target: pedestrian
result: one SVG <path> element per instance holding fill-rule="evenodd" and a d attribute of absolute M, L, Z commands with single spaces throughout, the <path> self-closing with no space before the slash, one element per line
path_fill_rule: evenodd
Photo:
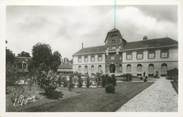
<path fill-rule="evenodd" d="M 147 78 L 149 77 L 145 76 L 144 82 L 147 82 Z"/>

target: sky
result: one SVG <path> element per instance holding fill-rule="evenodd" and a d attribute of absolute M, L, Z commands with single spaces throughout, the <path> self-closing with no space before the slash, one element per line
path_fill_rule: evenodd
<path fill-rule="evenodd" d="M 81 49 L 83 43 L 85 47 L 104 45 L 104 42 L 107 32 L 114 28 L 114 10 L 112 6 L 8 6 L 6 10 L 7 10 L 7 27 L 6 31 L 8 44 L 7 43 L 7 48 L 11 49 L 16 55 L 23 51 L 29 52 L 31 56 L 33 44 L 34 45 L 39 42 L 49 44 L 53 51 L 59 51 L 63 57 L 68 57 L 66 58 L 72 59 L 72 55 L 76 52 Z M 172 5 L 170 6 L 155 5 L 153 6 L 146 5 L 126 6 L 117 5 L 116 12 L 116 28 L 119 29 L 124 39 L 128 42 L 141 40 L 146 35 L 150 39 L 165 37 L 169 37 L 173 39 L 177 40 L 177 6 Z"/>

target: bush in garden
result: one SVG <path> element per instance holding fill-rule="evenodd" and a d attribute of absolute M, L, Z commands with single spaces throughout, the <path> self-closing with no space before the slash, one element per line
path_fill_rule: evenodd
<path fill-rule="evenodd" d="M 69 91 L 71 91 L 74 86 L 73 81 L 73 76 L 69 76 L 68 87 Z"/>
<path fill-rule="evenodd" d="M 107 84 L 105 88 L 106 93 L 115 93 L 115 86 L 111 83 L 109 84 Z"/>
<path fill-rule="evenodd" d="M 78 74 L 78 87 L 81 88 L 83 83 L 83 81 L 80 74 L 79 76 Z"/>
<path fill-rule="evenodd" d="M 132 79 L 132 74 L 126 73 L 128 74 L 124 74 L 120 76 L 123 77 L 123 81 L 131 81 Z"/>
<path fill-rule="evenodd" d="M 66 78 L 67 77 L 63 77 L 63 87 L 67 87 L 68 85 Z"/>
<path fill-rule="evenodd" d="M 103 76 L 105 75 L 102 75 L 102 87 L 105 87 L 107 75 Z"/>
<path fill-rule="evenodd" d="M 167 79 L 176 80 L 178 80 L 178 69 L 176 68 L 172 69 L 167 71 Z"/>
<path fill-rule="evenodd" d="M 89 77 L 87 76 L 86 82 L 86 86 L 88 89 L 90 85 L 91 85 Z"/>
<path fill-rule="evenodd" d="M 48 73 L 44 72 L 41 72 L 39 78 L 38 82 L 40 87 L 43 89 L 44 89 L 45 93 L 46 96 L 50 98 L 59 98 L 60 94 L 56 91 L 57 85 L 58 87 L 57 82 L 57 77 L 56 73 L 52 72 L 54 71 L 49 71 Z M 59 97 L 56 97 L 57 96 Z"/>

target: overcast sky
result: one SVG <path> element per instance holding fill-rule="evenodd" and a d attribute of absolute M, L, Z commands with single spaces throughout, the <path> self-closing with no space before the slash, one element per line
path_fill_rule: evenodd
<path fill-rule="evenodd" d="M 39 42 L 46 43 L 50 45 L 53 51 L 58 50 L 63 57 L 67 57 L 71 59 L 73 54 L 78 51 L 81 47 L 81 43 L 83 42 L 85 47 L 103 45 L 107 32 L 113 28 L 113 16 L 114 14 L 112 6 L 7 6 L 7 38 L 8 42 L 7 47 L 13 51 L 16 55 L 22 51 L 28 51 L 31 55 L 32 48 L 35 44 Z M 177 6 L 145 6 L 117 6 L 116 13 L 116 26 L 120 31 L 122 35 L 128 42 L 133 41 L 142 40 L 143 36 L 147 35 L 149 39 L 154 38 L 167 37 L 167 36 L 177 40 Z"/>

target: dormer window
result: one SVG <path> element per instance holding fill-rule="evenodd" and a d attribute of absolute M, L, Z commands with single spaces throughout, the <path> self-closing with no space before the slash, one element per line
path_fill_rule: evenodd
<path fill-rule="evenodd" d="M 98 61 L 102 61 L 102 55 L 98 55 Z"/>
<path fill-rule="evenodd" d="M 161 50 L 161 58 L 168 58 L 169 54 L 168 49 L 163 49 L 165 50 Z"/>
<path fill-rule="evenodd" d="M 85 56 L 84 58 L 84 62 L 88 62 L 88 56 Z"/>
<path fill-rule="evenodd" d="M 113 45 L 112 50 L 115 50 L 117 48 L 114 46 Z"/>
<path fill-rule="evenodd" d="M 148 58 L 150 59 L 154 59 L 155 57 L 155 51 L 153 50 L 149 50 L 148 53 Z"/>
<path fill-rule="evenodd" d="M 78 61 L 79 63 L 82 62 L 82 59 L 80 55 L 78 58 Z"/>
<path fill-rule="evenodd" d="M 93 56 L 95 55 L 91 56 L 91 62 L 95 62 L 95 56 Z"/>
<path fill-rule="evenodd" d="M 127 52 L 126 55 L 126 59 L 128 60 L 132 60 L 132 52 Z"/>
<path fill-rule="evenodd" d="M 139 51 L 141 52 L 137 52 L 137 56 L 136 56 L 138 60 L 142 60 L 143 58 L 143 51 Z"/>
<path fill-rule="evenodd" d="M 112 43 L 115 43 L 116 42 L 115 39 L 112 39 Z"/>

